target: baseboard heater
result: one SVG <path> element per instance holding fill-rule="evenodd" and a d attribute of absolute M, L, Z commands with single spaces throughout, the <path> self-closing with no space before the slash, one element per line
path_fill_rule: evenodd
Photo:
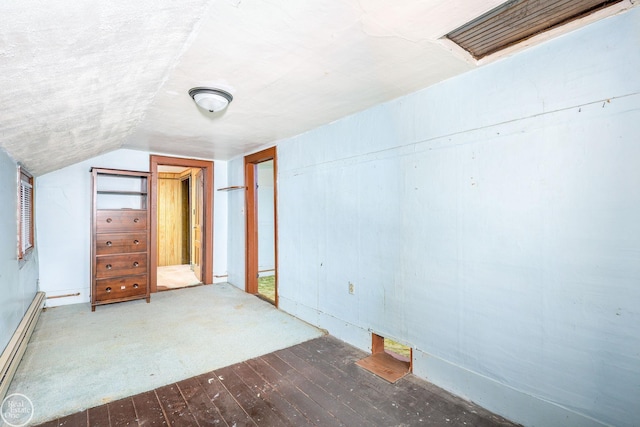
<path fill-rule="evenodd" d="M 35 327 L 45 301 L 45 292 L 37 292 L 30 306 L 8 344 L 3 352 L 0 356 L 0 403 L 4 398 L 26 348 L 32 333 Z"/>

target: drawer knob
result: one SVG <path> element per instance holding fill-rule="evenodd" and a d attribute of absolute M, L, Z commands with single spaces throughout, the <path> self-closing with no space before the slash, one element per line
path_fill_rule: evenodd
<path fill-rule="evenodd" d="M 138 223 L 139 222 L 139 218 L 135 218 L 133 221 L 134 223 Z"/>
<path fill-rule="evenodd" d="M 137 240 L 137 239 L 132 242 L 136 245 L 138 245 L 140 243 L 139 240 Z"/>
<path fill-rule="evenodd" d="M 133 264 L 133 267 L 138 267 L 139 265 L 139 264 L 136 260 Z"/>
<path fill-rule="evenodd" d="M 112 218 L 107 218 L 106 221 L 107 223 L 111 223 L 112 222 Z"/>
<path fill-rule="evenodd" d="M 139 289 L 139 285 L 136 283 L 137 284 L 133 284 L 133 288 L 137 289 L 138 287 Z"/>
<path fill-rule="evenodd" d="M 112 269 L 112 265 L 110 264 L 106 264 L 105 268 L 106 266 L 106 270 L 107 268 L 108 270 Z"/>
<path fill-rule="evenodd" d="M 126 288 L 126 286 L 125 285 L 121 285 L 121 290 L 125 290 Z"/>
<path fill-rule="evenodd" d="M 111 287 L 107 287 L 105 290 L 107 291 L 105 292 L 109 292 L 107 293 L 111 292 L 112 288 Z"/>
<path fill-rule="evenodd" d="M 112 246 L 112 241 L 107 241 L 106 244 L 106 246 L 110 246 L 108 247 Z"/>

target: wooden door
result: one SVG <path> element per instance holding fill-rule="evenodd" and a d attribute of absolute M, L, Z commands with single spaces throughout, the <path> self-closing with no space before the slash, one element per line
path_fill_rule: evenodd
<path fill-rule="evenodd" d="M 202 281 L 201 269 L 202 263 L 202 230 L 203 208 L 203 201 L 204 187 L 203 172 L 201 168 L 196 174 L 195 185 L 194 211 L 193 232 L 193 238 L 194 272 L 197 278 Z"/>
<path fill-rule="evenodd" d="M 158 238 L 157 265 L 162 266 L 178 265 L 182 263 L 182 258 L 181 254 L 182 248 L 182 238 L 183 228 L 181 227 L 182 215 L 181 183 L 176 174 L 170 173 L 159 173 L 157 191 L 157 234 Z"/>

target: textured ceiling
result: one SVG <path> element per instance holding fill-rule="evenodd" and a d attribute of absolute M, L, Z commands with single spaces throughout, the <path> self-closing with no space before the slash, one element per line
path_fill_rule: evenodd
<path fill-rule="evenodd" d="M 37 175 L 119 148 L 138 125 L 187 46 L 209 6 L 207 0 L 188 0 L 176 2 L 170 0 L 116 1 L 77 0 L 73 1 L 3 0 L 0 4 L 0 144 L 17 160 L 22 162 Z"/>
<path fill-rule="evenodd" d="M 227 159 L 311 129 L 385 101 L 410 93 L 475 67 L 448 50 L 438 39 L 443 35 L 500 4 L 503 0 L 270 0 L 182 0 L 115 0 L 106 2 L 95 0 L 3 0 L 0 4 L 0 146 L 37 176 L 121 147 L 199 158 Z M 193 86 L 217 85 L 235 96 L 227 111 L 212 114 L 198 109 L 186 92 Z"/>

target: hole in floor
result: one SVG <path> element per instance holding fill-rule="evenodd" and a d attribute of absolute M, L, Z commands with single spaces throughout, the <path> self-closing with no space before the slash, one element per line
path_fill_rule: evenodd
<path fill-rule="evenodd" d="M 372 333 L 372 355 L 360 360 L 356 362 L 357 365 L 392 383 L 394 383 L 412 371 L 412 355 L 411 348 L 376 334 Z"/>

